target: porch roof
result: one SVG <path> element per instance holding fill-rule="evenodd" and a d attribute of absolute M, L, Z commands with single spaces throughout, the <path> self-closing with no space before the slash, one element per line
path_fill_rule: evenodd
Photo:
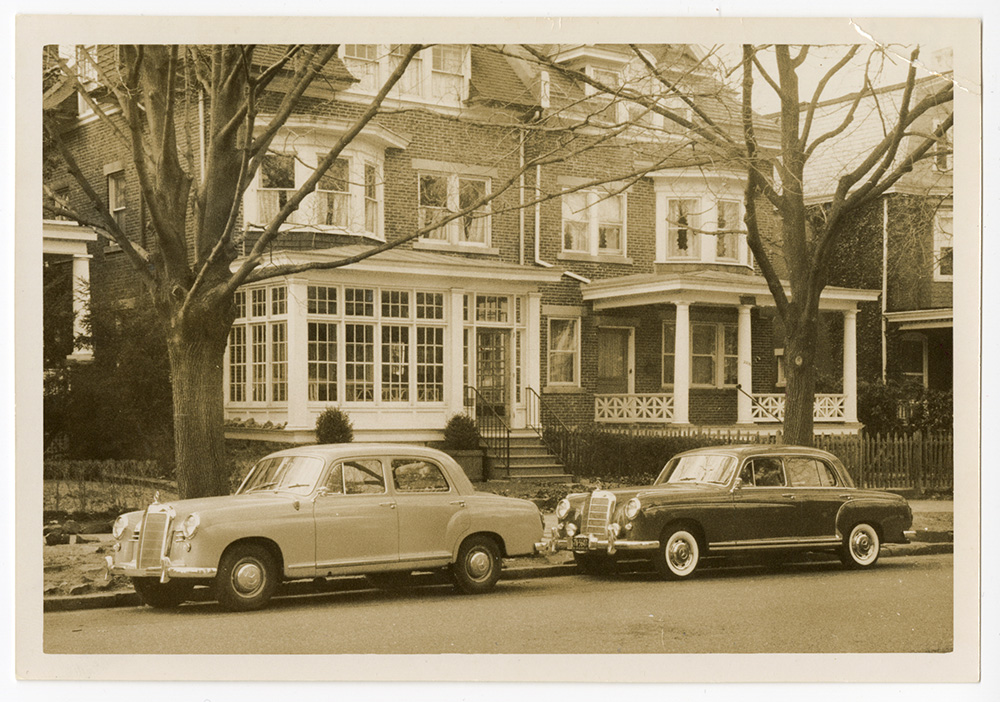
<path fill-rule="evenodd" d="M 754 297 L 752 304 L 759 306 L 775 306 L 764 277 L 760 276 L 706 270 L 672 274 L 640 274 L 596 281 L 581 286 L 583 300 L 592 302 L 595 310 L 620 308 L 652 304 L 672 304 L 678 302 L 725 305 L 740 305 L 748 297 Z M 820 305 L 822 309 L 843 310 L 855 309 L 858 302 L 878 300 L 879 291 L 828 286 L 822 291 Z M 787 281 L 782 281 L 787 293 L 789 289 Z"/>
<path fill-rule="evenodd" d="M 561 269 L 507 263 L 491 258 L 477 258 L 453 256 L 440 253 L 401 248 L 393 248 L 349 265 L 345 270 L 396 275 L 402 274 L 440 277 L 452 279 L 484 279 L 528 283 L 547 283 L 558 282 L 564 273 Z M 299 264 L 311 262 L 322 262 L 353 257 L 375 248 L 367 245 L 347 245 L 320 250 L 302 250 L 280 251 L 268 256 L 260 270 L 265 270 L 272 265 Z"/>
<path fill-rule="evenodd" d="M 887 322 L 898 323 L 903 330 L 916 329 L 951 328 L 953 324 L 953 308 L 945 308 L 923 309 L 889 312 L 884 313 Z"/>

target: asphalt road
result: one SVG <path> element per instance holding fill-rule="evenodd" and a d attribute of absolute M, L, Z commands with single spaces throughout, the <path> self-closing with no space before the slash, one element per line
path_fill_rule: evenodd
<path fill-rule="evenodd" d="M 395 591 L 366 590 L 277 599 L 264 611 L 240 614 L 223 613 L 214 603 L 190 604 L 169 612 L 142 607 L 48 613 L 44 615 L 44 652 L 49 653 L 141 654 L 148 653 L 224 654 L 459 653 L 944 652 L 952 649 L 952 555 L 885 558 L 872 570 L 852 573 L 831 562 L 765 567 L 759 564 L 704 568 L 691 582 L 660 582 L 649 572 L 628 572 L 602 577 L 574 576 L 501 582 L 492 594 L 474 597 L 456 595 L 450 586 L 424 586 Z"/>

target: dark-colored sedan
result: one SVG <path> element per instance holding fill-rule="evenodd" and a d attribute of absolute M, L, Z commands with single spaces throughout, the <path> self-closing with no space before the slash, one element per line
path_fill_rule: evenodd
<path fill-rule="evenodd" d="M 830 551 L 838 553 L 847 567 L 866 568 L 876 564 L 882 543 L 907 543 L 913 512 L 904 498 L 884 491 L 857 489 L 842 463 L 832 454 L 811 448 L 775 445 L 747 445 L 704 448 L 679 454 L 668 462 L 654 483 L 650 486 L 569 495 L 557 505 L 558 525 L 550 547 L 572 551 L 582 571 L 597 571 L 621 550 L 649 556 L 662 577 L 677 580 L 691 576 L 705 556 L 741 552 L 784 551 Z"/>

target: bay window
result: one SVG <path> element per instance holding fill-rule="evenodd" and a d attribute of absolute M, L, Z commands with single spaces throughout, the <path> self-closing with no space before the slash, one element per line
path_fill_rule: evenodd
<path fill-rule="evenodd" d="M 258 198 L 258 221 L 263 224 L 268 223 L 276 217 L 280 210 L 284 207 L 295 190 L 294 156 L 282 154 L 268 154 L 262 159 L 259 177 Z"/>
<path fill-rule="evenodd" d="M 321 224 L 347 228 L 351 220 L 349 184 L 350 180 L 349 169 L 349 161 L 344 158 L 337 158 L 317 183 L 314 199 L 314 214 L 310 221 Z"/>
<path fill-rule="evenodd" d="M 238 290 L 234 297 L 236 316 L 229 336 L 228 365 L 228 397 L 230 402 L 273 403 L 287 403 L 288 360 L 287 337 L 287 287 L 281 285 Z"/>
<path fill-rule="evenodd" d="M 717 204 L 716 255 L 716 260 L 737 261 L 739 257 L 738 246 L 738 236 L 740 229 L 740 202 L 731 200 L 720 200 Z"/>

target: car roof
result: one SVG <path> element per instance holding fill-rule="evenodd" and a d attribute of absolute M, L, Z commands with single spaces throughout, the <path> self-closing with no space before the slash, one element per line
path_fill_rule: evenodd
<path fill-rule="evenodd" d="M 440 451 L 425 446 L 395 443 L 344 443 L 342 444 L 331 444 L 299 445 L 268 454 L 269 455 L 305 455 L 321 457 L 325 459 L 334 459 L 347 456 L 361 456 L 395 454 L 405 454 L 419 456 L 440 458 L 447 455 Z"/>
<path fill-rule="evenodd" d="M 732 444 L 703 447 L 676 454 L 680 456 L 686 455 L 723 454 L 736 455 L 741 459 L 754 456 L 797 455 L 809 455 L 828 458 L 835 458 L 829 452 L 812 447 L 780 444 Z"/>

